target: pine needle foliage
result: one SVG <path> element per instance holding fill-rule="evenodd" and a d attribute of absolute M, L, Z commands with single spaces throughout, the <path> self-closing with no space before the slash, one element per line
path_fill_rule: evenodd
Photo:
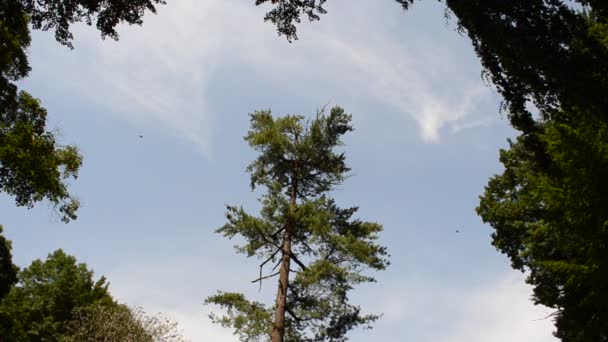
<path fill-rule="evenodd" d="M 259 277 L 252 282 L 259 283 L 260 289 L 264 281 L 277 277 L 279 281 L 276 302 L 271 306 L 247 300 L 243 294 L 220 292 L 206 299 L 206 303 L 218 305 L 225 310 L 223 314 L 210 314 L 211 319 L 225 327 L 231 327 L 242 341 L 347 341 L 347 332 L 356 327 L 368 327 L 380 316 L 361 313 L 361 308 L 349 302 L 348 294 L 356 285 L 375 281 L 366 270 L 383 270 L 389 265 L 387 249 L 376 242 L 383 227 L 379 224 L 354 218 L 357 208 L 340 208 L 331 196 L 331 191 L 346 179 L 350 170 L 345 161 L 345 153 L 337 150 L 343 145 L 342 137 L 353 129 L 350 123 L 352 117 L 339 107 L 334 107 L 327 113 L 322 109 L 312 120 L 296 114 L 275 118 L 269 110 L 257 111 L 251 114 L 251 128 L 245 138 L 251 147 L 260 154 L 247 168 L 251 176 L 251 188 L 263 187 L 266 191 L 260 198 L 262 208 L 259 216 L 250 215 L 242 207 L 228 206 L 226 215 L 228 222 L 216 231 L 229 238 L 239 237 L 243 243 L 235 247 L 238 252 L 261 259 Z"/>

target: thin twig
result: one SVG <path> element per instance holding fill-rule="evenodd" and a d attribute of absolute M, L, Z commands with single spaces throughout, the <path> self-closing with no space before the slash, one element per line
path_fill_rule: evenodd
<path fill-rule="evenodd" d="M 272 269 L 273 272 L 282 262 L 282 257 Z"/>
<path fill-rule="evenodd" d="M 545 317 L 538 319 L 533 320 L 533 321 L 537 321 L 544 320 L 551 317 L 556 315 L 560 313 L 560 311 L 558 310 L 550 314 Z"/>
<path fill-rule="evenodd" d="M 281 248 L 277 248 L 277 250 L 267 259 L 261 264 L 260 265 L 260 278 L 262 278 L 263 266 L 271 260 L 273 260 L 276 255 L 280 250 L 281 252 Z M 260 281 L 259 291 L 261 292 L 262 282 Z M 273 267 L 273 271 L 276 267 L 276 265 L 274 269 Z"/>
<path fill-rule="evenodd" d="M 280 272 L 275 272 L 277 273 L 273 273 L 273 274 L 261 277 L 250 282 L 254 283 L 259 281 L 261 284 L 262 280 L 270 278 L 280 274 Z"/>

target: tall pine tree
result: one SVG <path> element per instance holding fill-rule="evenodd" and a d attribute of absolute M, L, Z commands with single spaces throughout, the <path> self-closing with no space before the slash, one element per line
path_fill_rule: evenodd
<path fill-rule="evenodd" d="M 232 327 L 243 341 L 297 341 L 345 341 L 347 332 L 357 326 L 368 326 L 380 316 L 362 314 L 360 307 L 349 303 L 348 293 L 357 284 L 375 281 L 364 271 L 368 269 L 383 270 L 389 265 L 386 248 L 377 244 L 378 235 L 382 230 L 382 225 L 353 218 L 358 208 L 339 208 L 330 196 L 331 190 L 344 181 L 350 169 L 345 163 L 345 154 L 335 150 L 342 145 L 342 136 L 353 129 L 350 124 L 351 116 L 336 106 L 327 115 L 323 110 L 313 119 L 307 120 L 302 116 L 290 115 L 275 119 L 269 111 L 257 111 L 251 115 L 251 128 L 245 139 L 260 155 L 248 167 L 252 189 L 262 186 L 268 191 L 260 198 L 262 208 L 259 217 L 250 215 L 240 207 L 228 206 L 227 217 L 228 223 L 216 231 L 230 238 L 238 236 L 245 242 L 235 248 L 249 257 L 256 256 L 261 260 L 259 278 L 252 281 L 261 285 L 263 281 L 278 276 L 278 287 L 274 308 L 261 303 L 248 301 L 243 294 L 221 292 L 206 299 L 206 303 L 218 305 L 227 310 L 223 315 L 212 314 L 210 319 L 226 327 Z"/>

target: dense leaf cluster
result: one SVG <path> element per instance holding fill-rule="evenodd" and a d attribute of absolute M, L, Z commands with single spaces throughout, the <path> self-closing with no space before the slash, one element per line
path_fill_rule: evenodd
<path fill-rule="evenodd" d="M 58 1 L 21 0 L 23 11 L 30 18 L 33 28 L 45 30 L 54 29 L 56 40 L 61 43 L 72 47 L 71 42 L 73 38 L 70 27 L 73 23 L 84 22 L 89 25 L 95 23 L 102 36 L 117 39 L 118 35 L 115 27 L 122 22 L 132 25 L 141 25 L 143 22 L 142 18 L 146 10 L 156 14 L 156 5 L 166 4 L 165 0 L 92 0 Z"/>
<path fill-rule="evenodd" d="M 12 287 L 17 281 L 17 274 L 18 270 L 17 266 L 13 264 L 12 260 L 11 247 L 11 242 L 3 236 L 3 227 L 4 226 L 0 225 L 0 301 L 6 296 Z"/>
<path fill-rule="evenodd" d="M 513 267 L 528 272 L 527 282 L 534 286 L 534 302 L 556 309 L 553 315 L 557 329 L 556 335 L 564 341 L 608 341 L 608 281 L 606 277 L 608 265 L 608 182 L 605 177 L 608 172 L 608 124 L 589 115 L 570 113 L 576 120 L 571 124 L 550 122 L 543 125 L 539 136 L 549 158 L 551 165 L 539 164 L 533 152 L 526 147 L 521 138 L 511 143 L 509 149 L 501 151 L 501 161 L 505 168 L 504 172 L 491 179 L 477 209 L 480 216 L 494 228 L 493 243 L 498 249 L 510 257 Z"/>
<path fill-rule="evenodd" d="M 264 19 L 265 21 L 269 21 L 276 25 L 279 35 L 283 35 L 290 41 L 296 39 L 298 39 L 297 34 L 296 24 L 301 22 L 301 17 L 305 16 L 311 21 L 319 20 L 321 15 L 326 13 L 326 10 L 322 7 L 326 0 L 256 0 L 255 2 L 256 6 L 266 3 L 270 1 L 274 7 L 266 15 Z"/>
<path fill-rule="evenodd" d="M 183 341 L 181 334 L 177 329 L 177 324 L 161 315 L 148 315 L 140 308 L 132 308 L 116 302 L 110 295 L 106 279 L 102 277 L 95 281 L 91 272 L 84 263 L 77 263 L 75 258 L 60 250 L 50 253 L 45 261 L 37 260 L 17 274 L 17 267 L 11 263 L 10 241 L 5 240 L 0 227 L 0 341 L 31 342 L 46 341 L 69 342 L 101 341 L 148 342 L 174 342 Z"/>
<path fill-rule="evenodd" d="M 60 341 L 66 337 L 68 332 L 68 326 L 74 317 L 75 310 L 97 303 L 114 304 L 107 290 L 107 284 L 103 277 L 96 281 L 93 280 L 93 273 L 83 264 L 77 264 L 75 258 L 66 254 L 61 250 L 57 250 L 44 261 L 36 260 L 28 267 L 19 272 L 17 284 L 0 303 L 0 336 L 9 341 Z"/>
<path fill-rule="evenodd" d="M 46 130 L 46 119 L 47 113 L 38 100 L 25 92 L 18 94 L 17 105 L 13 108 L 6 108 L 0 117 L 0 191 L 15 197 L 17 205 L 31 207 L 37 202 L 46 199 L 57 206 L 62 220 L 66 221 L 76 218 L 76 210 L 79 205 L 78 201 L 70 196 L 67 189 L 66 179 L 77 177 L 77 173 L 82 163 L 82 158 L 75 146 L 61 146 L 57 144 L 55 134 Z"/>

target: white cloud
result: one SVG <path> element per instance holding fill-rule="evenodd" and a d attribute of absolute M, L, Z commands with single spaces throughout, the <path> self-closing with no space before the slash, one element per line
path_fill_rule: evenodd
<path fill-rule="evenodd" d="M 113 296 L 121 302 L 136 306 L 140 306 L 149 314 L 159 313 L 177 322 L 181 331 L 188 341 L 236 342 L 237 340 L 229 330 L 213 324 L 208 317 L 211 308 L 203 306 L 204 298 L 216 292 L 215 287 L 224 288 L 229 288 L 229 284 L 238 278 L 241 283 L 248 285 L 240 277 L 242 273 L 231 261 L 232 257 L 225 261 L 215 256 L 216 262 L 199 262 L 197 257 L 184 258 L 175 257 L 170 260 L 156 260 L 131 258 L 131 263 L 119 265 L 105 273 L 111 281 L 110 289 Z M 199 259 L 212 260 L 213 256 L 207 255 Z M 214 250 L 213 247 L 201 247 L 209 251 Z"/>
<path fill-rule="evenodd" d="M 358 86 L 358 90 L 369 94 L 400 112 L 405 116 L 409 116 L 417 122 L 422 139 L 427 142 L 438 142 L 440 137 L 440 129 L 447 125 L 469 120 L 477 114 L 475 109 L 483 99 L 491 96 L 491 90 L 477 80 L 470 78 L 470 70 L 461 70 L 456 67 L 457 63 L 450 61 L 454 56 L 450 50 L 420 42 L 416 42 L 409 45 L 399 44 L 395 36 L 387 38 L 381 34 L 375 34 L 381 37 L 368 40 L 345 39 L 341 36 L 334 37 L 329 44 L 334 52 L 340 54 L 336 59 L 343 61 L 361 75 Z M 459 124 L 464 129 L 466 124 Z M 411 52 L 420 50 L 424 52 Z"/>
<path fill-rule="evenodd" d="M 420 279 L 399 287 L 392 286 L 381 299 L 369 304 L 372 311 L 385 312 L 379 324 L 378 332 L 384 336 L 402 336 L 407 333 L 417 337 L 418 341 L 459 342 L 501 342 L 522 341 L 551 342 L 558 341 L 551 335 L 554 328 L 552 319 L 542 319 L 550 314 L 553 310 L 540 306 L 534 306 L 530 299 L 532 289 L 524 283 L 523 276 L 515 272 L 510 272 L 501 278 L 466 289 L 449 289 L 449 280 L 444 282 L 429 284 L 428 280 Z"/>
<path fill-rule="evenodd" d="M 554 329 L 551 319 L 541 320 L 553 311 L 547 307 L 534 306 L 530 300 L 531 290 L 529 286 L 524 286 L 522 277 L 518 274 L 513 273 L 508 276 L 487 287 L 465 294 L 457 300 L 457 304 L 463 308 L 460 323 L 453 336 L 445 337 L 444 342 L 474 342 L 491 341 L 496 342 L 527 341 L 545 341 L 550 342 L 557 340 L 550 334 Z"/>
<path fill-rule="evenodd" d="M 229 329 L 226 329 L 212 323 L 208 317 L 208 312 L 201 310 L 192 311 L 184 310 L 175 310 L 173 311 L 163 312 L 166 316 L 171 318 L 178 322 L 179 326 L 182 331 L 185 338 L 190 341 L 202 341 L 225 342 L 237 342 L 238 340 Z"/>

